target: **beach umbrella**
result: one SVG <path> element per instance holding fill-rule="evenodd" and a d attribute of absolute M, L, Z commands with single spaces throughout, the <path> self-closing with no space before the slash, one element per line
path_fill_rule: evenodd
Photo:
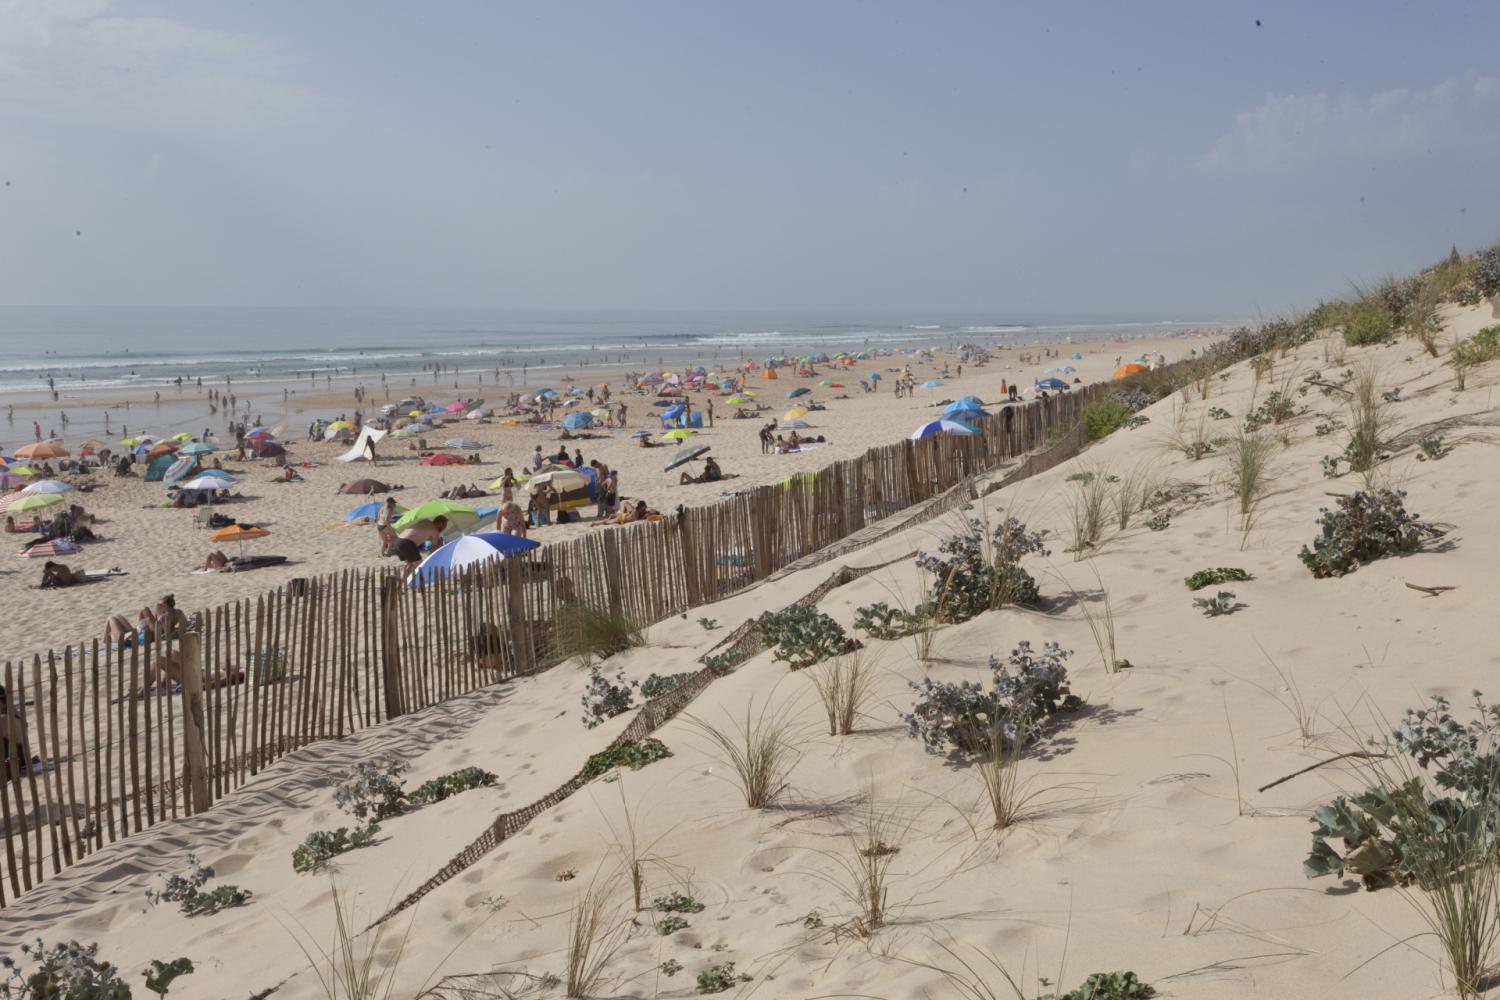
<path fill-rule="evenodd" d="M 923 382 L 920 387 L 925 389 L 938 388 L 942 388 L 943 384 L 940 380 L 934 379 L 930 379 Z"/>
<path fill-rule="evenodd" d="M 441 546 L 425 557 L 408 581 L 408 586 L 414 586 L 431 580 L 443 573 L 454 573 L 475 565 L 505 558 L 541 547 L 539 542 L 501 532 L 484 532 L 461 536 Z"/>
<path fill-rule="evenodd" d="M 967 398 L 960 400 L 948 405 L 943 412 L 943 417 L 950 417 L 956 414 L 964 413 L 977 414 L 981 415 L 985 412 L 978 404 L 971 402 Z M 956 419 L 963 419 L 961 416 Z"/>
<path fill-rule="evenodd" d="M 592 426 L 593 418 L 590 413 L 582 412 L 573 412 L 563 419 L 563 426 L 570 430 L 584 429 Z"/>
<path fill-rule="evenodd" d="M 965 395 L 955 402 L 958 404 L 965 404 L 964 408 L 976 410 L 981 410 L 985 404 L 977 397 L 973 395 Z"/>
<path fill-rule="evenodd" d="M 164 441 L 157 444 L 148 451 L 148 458 L 154 458 L 163 455 L 176 453 L 179 449 L 178 445 L 168 441 Z"/>
<path fill-rule="evenodd" d="M 793 419 L 780 422 L 778 429 L 807 429 L 811 426 L 807 422 L 800 419 Z"/>
<path fill-rule="evenodd" d="M 286 455 L 286 451 L 283 446 L 273 441 L 260 439 L 251 442 L 251 450 L 259 458 L 273 458 Z"/>
<path fill-rule="evenodd" d="M 44 509 L 62 502 L 64 496 L 54 493 L 23 495 L 5 505 L 5 511 L 13 513 L 18 513 Z"/>
<path fill-rule="evenodd" d="M 531 478 L 527 485 L 529 489 L 534 490 L 543 485 L 550 484 L 559 493 L 588 488 L 592 478 L 581 471 L 566 467 L 561 467 L 542 472 Z"/>
<path fill-rule="evenodd" d="M 1113 372 L 1113 377 L 1118 378 L 1122 378 L 1148 370 L 1146 366 L 1132 362 L 1122 365 Z"/>
<path fill-rule="evenodd" d="M 730 405 L 745 405 L 750 403 L 752 400 L 742 395 L 736 395 L 728 398 L 727 403 Z"/>
<path fill-rule="evenodd" d="M 1082 360 L 1082 355 L 1076 352 L 1071 355 L 1071 360 Z"/>
<path fill-rule="evenodd" d="M 389 492 L 391 487 L 383 482 L 367 478 L 363 478 L 344 485 L 341 492 L 350 495 L 365 495 Z"/>
<path fill-rule="evenodd" d="M 807 415 L 809 411 L 804 407 L 798 406 L 790 409 L 784 414 L 783 419 L 788 420 L 794 420 L 799 419 Z"/>
<path fill-rule="evenodd" d="M 253 525 L 235 524 L 215 531 L 209 537 L 210 541 L 217 542 L 225 542 L 232 541 L 238 544 L 240 556 L 243 556 L 243 545 L 246 540 L 267 537 L 270 533 L 267 529 Z"/>
<path fill-rule="evenodd" d="M 773 368 L 767 367 L 762 371 L 761 378 L 767 380 L 777 380 L 779 377 Z"/>
<path fill-rule="evenodd" d="M 679 428 L 667 432 L 662 435 L 664 439 L 683 440 L 689 437 L 694 436 L 697 432 L 693 430 L 684 428 Z"/>
<path fill-rule="evenodd" d="M 539 400 L 552 397 L 558 395 L 556 390 L 549 388 L 545 388 L 537 391 L 536 398 Z"/>
<path fill-rule="evenodd" d="M 611 417 L 611 412 L 605 408 L 600 408 L 590 411 L 591 415 L 597 420 L 602 421 L 606 421 Z"/>
<path fill-rule="evenodd" d="M 103 443 L 95 439 L 89 439 L 79 445 L 79 452 L 83 455 L 88 455 L 93 453 L 104 447 Z M 3 459 L 0 459 L 0 464 L 3 464 Z"/>
<path fill-rule="evenodd" d="M 440 500 L 424 503 L 409 510 L 393 525 L 398 531 L 424 520 L 432 520 L 442 515 L 448 519 L 450 527 L 462 530 L 473 525 L 478 519 L 478 514 L 474 509 L 455 501 Z"/>
<path fill-rule="evenodd" d="M 469 403 L 462 401 L 456 401 L 444 408 L 444 412 L 453 413 L 463 412 L 469 408 Z"/>
<path fill-rule="evenodd" d="M 471 411 L 466 415 L 466 419 L 475 420 L 483 419 L 492 415 L 492 411 L 488 408 L 479 408 Z"/>
<path fill-rule="evenodd" d="M 1068 383 L 1056 377 L 1038 380 L 1035 384 L 1039 389 L 1058 390 L 1068 388 Z"/>
<path fill-rule="evenodd" d="M 24 465 L 10 468 L 11 473 L 17 476 L 28 477 L 33 476 L 38 474 L 38 470 L 30 466 Z"/>
<path fill-rule="evenodd" d="M 68 449 L 49 441 L 30 444 L 17 448 L 14 454 L 17 458 L 29 459 L 44 459 L 70 457 Z"/>
<path fill-rule="evenodd" d="M 463 457 L 449 453 L 438 453 L 426 457 L 421 460 L 419 464 L 426 466 L 435 466 L 464 465 L 466 460 Z"/>
<path fill-rule="evenodd" d="M 865 377 L 873 381 L 878 381 L 882 380 L 882 376 L 877 372 L 868 372 Z"/>
<path fill-rule="evenodd" d="M 171 440 L 181 443 L 185 443 L 191 441 L 193 436 L 190 432 L 181 432 L 172 436 Z"/>
<path fill-rule="evenodd" d="M 372 501 L 356 507 L 344 516 L 344 521 L 351 522 L 365 520 L 373 521 L 378 518 L 385 505 L 378 501 Z M 395 509 L 397 514 L 403 514 L 407 512 L 407 508 L 397 505 Z"/>
<path fill-rule="evenodd" d="M 218 490 L 227 489 L 235 485 L 237 481 L 231 478 L 227 479 L 216 476 L 208 476 L 204 475 L 177 484 L 179 489 L 186 490 Z"/>
<path fill-rule="evenodd" d="M 162 480 L 166 485 L 172 485 L 185 478 L 193 472 L 197 466 L 197 460 L 191 456 L 185 456 L 177 459 L 171 463 L 163 473 Z"/>
<path fill-rule="evenodd" d="M 964 435 L 976 433 L 976 428 L 964 423 L 948 420 L 936 420 L 923 425 L 915 430 L 910 436 L 912 440 L 918 440 L 942 433 L 950 433 Z"/>
<path fill-rule="evenodd" d="M 674 419 L 686 412 L 686 408 L 684 404 L 679 403 L 670 406 L 661 413 L 661 419 L 666 420 Z"/>
<path fill-rule="evenodd" d="M 1076 368 L 1069 365 L 1057 366 L 1045 370 L 1044 374 L 1070 374 L 1076 372 Z"/>
<path fill-rule="evenodd" d="M 475 440 L 466 438 L 452 438 L 445 441 L 445 446 L 448 447 L 470 450 L 476 450 L 484 447 L 481 443 Z"/>
<path fill-rule="evenodd" d="M 21 492 L 26 495 L 61 494 L 74 491 L 78 488 L 71 484 L 56 480 L 40 480 L 23 488 Z"/>
<path fill-rule="evenodd" d="M 432 425 L 420 422 L 416 422 L 407 426 L 405 430 L 414 434 L 430 432 L 435 429 Z"/>
<path fill-rule="evenodd" d="M 700 445 L 685 449 L 675 456 L 664 465 L 663 471 L 670 471 L 682 465 L 700 458 L 710 450 L 710 445 Z"/>
<path fill-rule="evenodd" d="M 180 450 L 178 454 L 187 455 L 197 455 L 211 453 L 218 450 L 214 445 L 204 442 L 193 442 L 183 446 Z"/>
<path fill-rule="evenodd" d="M 791 390 L 786 394 L 787 398 L 797 398 L 812 392 L 808 387 L 799 387 Z"/>
<path fill-rule="evenodd" d="M 202 470 L 199 477 L 219 479 L 228 483 L 234 483 L 238 481 L 237 478 L 230 473 L 222 469 L 216 469 L 211 468 Z"/>
<path fill-rule="evenodd" d="M 16 474 L 8 470 L 0 471 L 0 489 L 7 489 L 24 484 L 25 480 L 22 476 Z"/>

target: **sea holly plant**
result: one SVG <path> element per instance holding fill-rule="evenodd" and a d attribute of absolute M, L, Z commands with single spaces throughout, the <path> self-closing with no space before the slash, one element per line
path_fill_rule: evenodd
<path fill-rule="evenodd" d="M 1229 582 L 1242 582 L 1251 580 L 1253 576 L 1241 568 L 1219 567 L 1197 571 L 1185 578 L 1185 583 L 1188 589 L 1196 591 L 1205 587 L 1217 585 Z"/>
<path fill-rule="evenodd" d="M 752 976 L 736 971 L 734 961 L 713 965 L 697 974 L 696 985 L 698 994 L 714 994 L 727 991 L 739 983 L 751 981 Z"/>
<path fill-rule="evenodd" d="M 145 981 L 148 989 L 159 996 L 166 996 L 172 982 L 181 976 L 195 972 L 194 966 L 190 959 L 184 957 L 168 962 L 153 960 L 150 967 L 145 972 Z"/>
<path fill-rule="evenodd" d="M 1232 613 L 1236 608 L 1235 600 L 1236 596 L 1233 592 L 1220 590 L 1214 597 L 1201 597 L 1193 599 L 1193 607 L 1202 611 L 1206 616 L 1213 617 Z"/>
<path fill-rule="evenodd" d="M 859 647 L 859 643 L 847 635 L 842 626 L 829 616 L 814 606 L 793 605 L 778 612 L 769 612 L 761 616 L 759 622 L 768 643 L 775 644 L 774 659 L 788 663 L 792 670 L 804 669 L 824 660 L 849 652 Z"/>
<path fill-rule="evenodd" d="M 181 912 L 188 915 L 210 914 L 245 903 L 253 895 L 250 891 L 231 885 L 217 886 L 209 891 L 203 891 L 203 887 L 214 875 L 213 868 L 202 865 L 196 853 L 188 853 L 188 873 L 164 876 L 162 890 L 147 890 L 147 900 L 153 906 L 165 902 L 177 902 Z"/>
<path fill-rule="evenodd" d="M 1069 692 L 1065 661 L 1072 653 L 1049 641 L 1039 653 L 1033 652 L 1029 642 L 1022 640 L 1004 661 L 992 656 L 989 661 L 991 684 L 938 682 L 929 677 L 909 685 L 920 694 L 912 712 L 903 716 L 910 737 L 921 739 L 927 752 L 967 755 L 993 752 L 997 740 L 1003 750 L 1030 743 L 1042 733 L 1049 719 L 1057 713 L 1074 711 L 1082 705 L 1081 699 Z"/>
<path fill-rule="evenodd" d="M 886 602 L 882 601 L 855 609 L 854 628 L 867 634 L 871 639 L 888 640 L 901 638 L 912 634 L 921 628 L 922 623 L 919 617 L 911 614 L 902 609 L 890 607 Z"/>
<path fill-rule="evenodd" d="M 613 683 L 605 676 L 596 664 L 590 668 L 590 675 L 582 698 L 583 720 L 586 728 L 595 728 L 609 719 L 626 712 L 634 706 L 634 692 L 638 685 L 626 679 L 623 671 L 617 673 Z"/>
<path fill-rule="evenodd" d="M 1342 796 L 1313 812 L 1313 846 L 1303 868 L 1308 877 L 1358 875 L 1368 888 L 1413 881 L 1430 883 L 1477 858 L 1493 854 L 1500 808 L 1500 706 L 1484 704 L 1482 692 L 1474 691 L 1474 718 L 1464 723 L 1453 717 L 1448 700 L 1434 696 L 1426 706 L 1407 710 L 1395 731 L 1373 748 L 1401 763 L 1402 780 L 1373 785 L 1357 795 Z"/>
<path fill-rule="evenodd" d="M 498 779 L 495 774 L 477 767 L 466 767 L 427 781 L 412 792 L 408 798 L 413 802 L 421 804 L 432 804 L 474 788 L 493 786 Z"/>
<path fill-rule="evenodd" d="M 1440 534 L 1436 528 L 1404 508 L 1405 491 L 1382 489 L 1377 491 L 1361 491 L 1337 498 L 1337 510 L 1322 509 L 1319 523 L 1321 530 L 1311 547 L 1303 546 L 1298 556 L 1315 577 L 1336 577 L 1352 572 L 1361 565 L 1389 555 L 1416 551 L 1426 537 Z"/>
<path fill-rule="evenodd" d="M 131 1000 L 132 993 L 128 984 L 119 977 L 119 970 L 109 962 L 98 960 L 98 944 L 81 945 L 75 940 L 49 948 L 38 938 L 34 945 L 21 944 L 21 960 L 8 956 L 0 957 L 0 970 L 5 976 L 0 982 L 0 1000 Z"/>
<path fill-rule="evenodd" d="M 917 612 L 919 619 L 946 622 L 966 621 L 985 611 L 1012 605 L 1033 605 L 1040 597 L 1039 589 L 1033 577 L 1018 564 L 1028 554 L 1048 555 L 1043 532 L 1030 531 L 1017 517 L 1008 517 L 990 533 L 980 524 L 965 517 L 963 531 L 941 543 L 936 554 L 918 553 L 916 563 L 935 580 L 934 585 Z"/>
<path fill-rule="evenodd" d="M 335 795 L 335 802 L 341 808 L 357 818 L 377 821 L 402 813 L 406 807 L 406 799 L 400 778 L 409 768 L 409 764 L 392 754 L 386 754 L 374 760 L 361 762 L 340 779 Z"/>
<path fill-rule="evenodd" d="M 366 826 L 352 830 L 341 827 L 332 831 L 319 831 L 309 834 L 302 844 L 294 849 L 292 860 L 294 870 L 298 872 L 316 871 L 337 855 L 365 846 L 372 842 L 381 827 L 372 820 Z"/>
<path fill-rule="evenodd" d="M 1141 981 L 1133 971 L 1093 973 L 1078 987 L 1062 995 L 1048 994 L 1041 996 L 1037 1000 L 1145 1000 L 1157 996 L 1157 991 L 1150 985 Z"/>

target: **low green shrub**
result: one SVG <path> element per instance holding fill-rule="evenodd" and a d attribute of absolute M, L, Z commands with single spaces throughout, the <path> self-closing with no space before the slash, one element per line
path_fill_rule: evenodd
<path fill-rule="evenodd" d="M 650 699 L 666 693 L 678 687 L 693 677 L 694 672 L 682 672 L 669 675 L 650 674 L 640 685 L 639 691 L 643 698 Z"/>
<path fill-rule="evenodd" d="M 160 996 L 166 996 L 172 982 L 181 976 L 195 972 L 194 966 L 190 959 L 183 957 L 168 963 L 153 959 L 150 966 L 145 972 L 146 988 Z"/>
<path fill-rule="evenodd" d="M 294 872 L 308 872 L 320 868 L 335 856 L 368 845 L 380 830 L 378 823 L 372 821 L 363 827 L 352 830 L 343 827 L 330 831 L 319 831 L 309 834 L 302 844 L 293 851 L 292 861 Z"/>
<path fill-rule="evenodd" d="M 1450 354 L 1450 363 L 1457 368 L 1469 368 L 1495 359 L 1500 357 L 1500 324 L 1482 329 L 1470 337 L 1454 346 Z"/>
<path fill-rule="evenodd" d="M 683 970 L 683 965 L 677 959 L 666 959 L 658 967 L 663 974 L 669 977 Z"/>
<path fill-rule="evenodd" d="M 1103 438 L 1123 426 L 1134 413 L 1127 403 L 1116 396 L 1111 396 L 1088 404 L 1084 408 L 1082 416 L 1087 436 L 1092 440 Z"/>
<path fill-rule="evenodd" d="M 430 780 L 424 783 L 411 793 L 409 797 L 410 801 L 425 804 L 435 803 L 474 788 L 492 786 L 497 782 L 497 775 L 477 767 L 467 767 Z"/>
<path fill-rule="evenodd" d="M 400 813 L 405 809 L 405 795 L 400 778 L 409 768 L 409 764 L 392 754 L 386 754 L 374 760 L 361 762 L 339 779 L 335 795 L 336 804 L 357 818 L 378 821 Z"/>
<path fill-rule="evenodd" d="M 1046 643 L 1040 653 L 1033 654 L 1029 642 L 1021 641 L 1005 661 L 990 656 L 991 684 L 987 686 L 969 681 L 941 683 L 929 677 L 909 684 L 920 696 L 911 713 L 903 716 L 909 737 L 921 739 L 928 753 L 983 754 L 1024 745 L 1039 736 L 1053 715 L 1081 708 L 1082 700 L 1069 692 L 1065 660 L 1073 654 L 1052 642 Z"/>
<path fill-rule="evenodd" d="M 890 607 L 886 602 L 882 601 L 856 609 L 853 628 L 865 632 L 871 639 L 888 640 L 901 638 L 913 634 L 923 626 L 920 618 L 902 609 Z"/>
<path fill-rule="evenodd" d="M 670 895 L 656 897 L 653 901 L 653 907 L 658 910 L 671 913 L 698 913 L 704 910 L 704 904 L 697 900 L 693 896 L 673 891 Z"/>
<path fill-rule="evenodd" d="M 1373 304 L 1362 304 L 1356 307 L 1345 323 L 1343 333 L 1345 342 L 1351 346 L 1358 346 L 1383 343 L 1390 339 L 1395 330 L 1395 319 L 1387 309 Z"/>
<path fill-rule="evenodd" d="M 672 752 L 660 740 L 649 737 L 639 741 L 631 740 L 622 741 L 590 756 L 580 774 L 581 781 L 586 782 L 617 767 L 627 767 L 636 770 L 656 761 L 671 756 Z"/>
<path fill-rule="evenodd" d="M 590 667 L 590 675 L 582 698 L 583 720 L 586 728 L 595 728 L 609 719 L 624 713 L 634 706 L 634 692 L 638 686 L 637 682 L 627 681 L 623 672 L 617 672 L 614 683 L 604 676 L 598 666 Z"/>
<path fill-rule="evenodd" d="M 689 927 L 689 923 L 686 919 L 673 915 L 656 922 L 655 929 L 660 936 L 668 936 L 677 931 Z"/>
<path fill-rule="evenodd" d="M 815 606 L 793 605 L 778 612 L 769 612 L 761 616 L 760 625 L 768 642 L 775 645 L 774 659 L 788 663 L 792 670 L 803 669 L 829 658 L 858 649 L 859 643 L 847 635 L 842 626 Z"/>
<path fill-rule="evenodd" d="M 1434 527 L 1404 509 L 1405 492 L 1382 489 L 1377 491 L 1361 491 L 1337 499 L 1337 511 L 1322 509 L 1319 523 L 1321 532 L 1311 547 L 1303 546 L 1298 556 L 1316 578 L 1341 576 L 1354 571 L 1361 565 L 1389 555 L 1415 551 L 1425 537 L 1438 533 Z"/>
<path fill-rule="evenodd" d="M 1220 567 L 1219 568 L 1200 570 L 1185 578 L 1185 583 L 1188 589 L 1196 591 L 1204 587 L 1218 585 L 1228 582 L 1242 582 L 1251 580 L 1252 576 L 1247 571 L 1238 568 Z"/>
<path fill-rule="evenodd" d="M 714 994 L 727 991 L 739 983 L 751 981 L 752 977 L 746 974 L 736 972 L 735 963 L 731 961 L 711 966 L 697 974 L 696 980 L 697 992 L 701 994 Z"/>
<path fill-rule="evenodd" d="M 1491 296 L 1500 294 L 1500 244 L 1475 255 L 1470 276 L 1474 286 L 1481 296 Z"/>
<path fill-rule="evenodd" d="M 1141 981 L 1133 971 L 1096 973 L 1088 976 L 1082 985 L 1062 995 L 1050 994 L 1040 996 L 1037 1000 L 1147 1000 L 1158 995 L 1153 987 Z"/>

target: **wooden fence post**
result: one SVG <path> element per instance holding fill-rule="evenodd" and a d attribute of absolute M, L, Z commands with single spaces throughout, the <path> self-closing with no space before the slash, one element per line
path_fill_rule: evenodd
<path fill-rule="evenodd" d="M 398 577 L 388 577 L 382 580 L 381 616 L 382 632 L 382 666 L 385 718 L 391 719 L 404 715 L 400 670 L 398 609 L 400 589 L 404 584 Z"/>
<path fill-rule="evenodd" d="M 184 752 L 184 786 L 190 791 L 191 813 L 196 814 L 209 810 L 212 802 L 208 777 L 203 699 L 204 688 L 201 661 L 201 637 L 197 631 L 186 631 L 180 636 L 178 652 L 181 666 Z"/>

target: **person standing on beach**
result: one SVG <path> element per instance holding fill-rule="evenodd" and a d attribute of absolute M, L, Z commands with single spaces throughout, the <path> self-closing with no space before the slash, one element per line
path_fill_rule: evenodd
<path fill-rule="evenodd" d="M 41 428 L 39 422 L 35 421 L 33 423 L 35 441 L 40 442 L 41 440 Z"/>
<path fill-rule="evenodd" d="M 709 428 L 714 427 L 714 402 L 712 397 L 710 397 L 707 402 L 706 409 L 707 419 Z"/>

